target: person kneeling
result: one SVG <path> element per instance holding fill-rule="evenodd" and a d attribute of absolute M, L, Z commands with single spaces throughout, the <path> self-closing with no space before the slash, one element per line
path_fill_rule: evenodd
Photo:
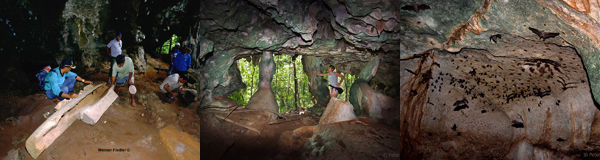
<path fill-rule="evenodd" d="M 175 73 L 170 75 L 169 75 L 163 82 L 160 86 L 161 91 L 163 92 L 168 99 L 173 100 L 178 94 L 173 92 L 180 90 L 181 88 L 189 79 L 187 76 L 180 76 L 179 74 Z"/>
<path fill-rule="evenodd" d="M 116 82 L 115 90 L 118 94 L 118 90 L 120 86 L 124 86 L 126 82 L 127 83 L 130 89 L 131 100 L 131 106 L 135 107 L 136 105 L 134 98 L 135 93 L 134 78 L 134 74 L 133 76 L 134 69 L 133 62 L 130 57 L 126 57 L 122 55 L 118 55 L 116 58 L 116 62 L 113 67 L 110 86 L 114 85 Z M 131 90 L 133 88 L 134 91 Z"/>
<path fill-rule="evenodd" d="M 80 95 L 74 93 L 68 94 L 68 93 L 73 91 L 75 81 L 78 80 L 88 84 L 93 84 L 93 81 L 86 81 L 73 72 L 70 71 L 75 68 L 75 66 L 70 58 L 65 58 L 62 62 L 60 66 L 49 71 L 44 80 L 45 85 L 44 86 L 44 90 L 46 91 L 46 95 L 48 99 L 53 99 L 54 102 L 57 103 L 67 98 L 76 98 Z"/>

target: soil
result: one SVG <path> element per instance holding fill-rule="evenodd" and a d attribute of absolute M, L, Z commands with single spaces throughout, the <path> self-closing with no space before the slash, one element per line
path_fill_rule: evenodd
<path fill-rule="evenodd" d="M 230 111 L 219 111 L 204 109 L 200 111 L 200 115 L 202 123 L 201 130 L 202 130 L 201 141 L 201 159 L 205 160 L 222 159 L 271 159 L 275 157 L 279 154 L 279 143 L 280 135 L 286 131 L 290 131 L 305 126 L 313 126 L 318 124 L 319 117 L 313 114 L 293 115 L 286 116 L 288 119 L 271 119 L 271 114 L 267 112 L 255 111 L 239 108 L 226 117 Z M 258 133 L 251 130 L 258 130 Z M 228 120 L 224 120 L 225 116 Z"/>
<path fill-rule="evenodd" d="M 121 87 L 117 93 L 119 96 L 100 118 L 97 123 L 93 126 L 77 120 L 45 150 L 40 155 L 37 159 L 172 159 L 161 141 L 159 134 L 160 129 L 172 124 L 177 128 L 200 140 L 200 118 L 196 111 L 197 103 L 188 102 L 179 97 L 175 100 L 168 101 L 158 87 L 167 74 L 163 69 L 156 69 L 150 66 L 168 67 L 167 64 L 148 57 L 147 62 L 148 67 L 145 74 L 135 74 L 135 84 L 138 91 L 135 97 L 137 106 L 131 106 L 131 98 L 127 90 Z M 25 159 L 34 159 L 27 153 L 24 141 L 45 121 L 44 114 L 54 112 L 55 103 L 46 98 L 45 94 L 41 92 L 27 96 L 16 97 L 8 94 L 0 95 L 0 101 L 2 112 L 0 123 L 0 158 L 5 157 L 10 150 L 16 149 L 23 153 Z M 108 81 L 107 68 L 89 68 L 83 71 L 74 70 L 75 73 L 81 72 L 82 78 L 93 81 L 95 85 Z M 112 151 L 108 152 L 99 151 L 99 149 L 123 149 L 123 152 Z M 76 94 L 83 87 L 83 83 L 77 82 L 75 88 Z M 89 95 L 100 97 L 100 94 Z"/>

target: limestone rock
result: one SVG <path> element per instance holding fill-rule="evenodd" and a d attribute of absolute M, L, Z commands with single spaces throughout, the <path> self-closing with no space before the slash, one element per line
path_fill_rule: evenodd
<path fill-rule="evenodd" d="M 20 149 L 14 149 L 10 150 L 7 154 L 7 156 L 2 159 L 4 160 L 20 160 L 24 159 L 24 155 L 23 152 L 22 154 Z"/>
<path fill-rule="evenodd" d="M 199 90 L 198 97 L 202 102 L 201 107 L 215 100 L 212 98 L 215 96 L 226 96 L 241 88 L 245 88 L 245 85 L 242 80 L 238 67 L 234 60 L 234 55 L 244 53 L 248 51 L 234 49 L 234 50 L 220 52 L 214 53 L 219 56 L 213 56 L 207 59 L 205 64 L 199 71 L 200 75 L 196 78 L 199 80 L 198 89 Z M 228 70 L 223 70 L 223 68 L 228 68 Z"/>
<path fill-rule="evenodd" d="M 389 97 L 384 94 L 378 92 L 373 89 L 368 83 L 377 73 L 379 66 L 380 56 L 375 57 L 368 63 L 365 66 L 361 71 L 358 77 L 352 85 L 350 89 L 350 98 L 349 100 L 352 104 L 358 115 L 365 115 L 370 117 L 374 119 L 379 122 L 383 122 L 395 126 L 399 125 L 399 101 Z"/>
<path fill-rule="evenodd" d="M 273 54 L 270 52 L 263 52 L 263 53 L 259 67 L 259 83 L 257 91 L 252 95 L 247 104 L 246 108 L 250 109 L 263 110 L 269 111 L 277 113 L 278 111 L 278 106 L 274 95 L 271 86 L 272 78 L 276 71 L 276 66 L 273 59 Z"/>
<path fill-rule="evenodd" d="M 127 56 L 130 57 L 134 63 L 135 74 L 136 73 L 145 73 L 146 71 L 147 66 L 146 64 L 145 53 L 144 48 L 141 46 L 134 46 L 123 50 L 123 54 L 129 55 Z"/>
<path fill-rule="evenodd" d="M 211 103 L 208 104 L 207 107 L 212 107 L 223 108 L 227 108 L 232 107 L 237 105 L 237 103 L 233 100 L 227 97 L 224 97 L 226 98 L 220 100 L 216 100 Z"/>
<path fill-rule="evenodd" d="M 326 66 L 321 65 L 322 63 L 322 59 L 315 57 L 306 57 L 306 56 L 302 58 L 303 71 L 306 73 L 309 80 L 309 91 L 313 96 L 311 99 L 315 105 L 312 107 L 315 112 L 314 108 L 321 108 L 325 107 L 328 103 L 330 97 L 329 95 L 328 82 L 321 77 L 315 76 L 312 72 L 314 71 L 318 73 L 321 73 L 326 70 Z"/>
<path fill-rule="evenodd" d="M 546 31 L 559 33 L 559 37 L 546 40 L 559 45 L 570 46 L 576 49 L 588 71 L 597 69 L 598 60 L 593 57 L 599 53 L 598 44 L 600 40 L 600 26 L 597 22 L 599 17 L 597 11 L 600 5 L 595 1 L 564 0 L 560 1 L 543 0 L 535 1 L 512 1 L 474 0 L 472 1 L 447 1 L 432 3 L 424 1 L 420 2 L 431 6 L 431 10 L 415 13 L 402 10 L 399 13 L 401 18 L 399 26 L 407 26 L 402 28 L 400 48 L 401 57 L 423 52 L 431 48 L 447 49 L 454 52 L 464 48 L 487 48 L 495 43 L 488 41 L 491 35 L 496 34 L 520 36 L 529 39 L 540 39 L 527 28 L 531 27 Z M 596 72 L 587 72 L 590 79 L 590 84 L 595 101 L 600 101 L 599 74 Z M 477 46 L 473 45 L 483 41 L 490 42 Z M 413 2 L 406 0 L 400 3 L 404 5 Z"/>
<path fill-rule="evenodd" d="M 376 120 L 376 121 L 395 126 L 395 127 L 399 126 L 400 108 L 399 101 L 385 95 L 376 91 L 370 86 L 364 82 L 357 82 L 359 83 L 354 83 L 351 89 L 351 96 L 356 94 L 356 107 L 353 109 L 359 109 L 358 113 L 362 115 L 368 116 Z M 350 100 L 353 102 L 354 98 Z"/>
<path fill-rule="evenodd" d="M 517 36 L 503 35 L 503 39 L 496 45 L 489 45 L 486 50 L 470 49 L 463 49 L 459 52 L 431 50 L 403 62 L 401 66 L 401 83 L 402 87 L 401 114 L 402 157 L 410 157 L 418 159 L 449 159 L 468 156 L 476 158 L 493 157 L 510 159 L 517 158 L 533 159 L 539 155 L 549 155 L 560 156 L 570 152 L 583 150 L 593 134 L 592 130 L 593 122 L 598 111 L 593 102 L 586 73 L 576 52 L 571 47 L 562 47 L 546 41 L 525 39 Z M 513 126 L 511 121 L 522 118 L 525 124 L 521 128 Z M 524 153 L 514 147 L 534 148 L 534 154 Z"/>
<path fill-rule="evenodd" d="M 65 7 L 62 13 L 61 21 L 63 24 L 63 29 L 60 31 L 62 35 L 60 45 L 61 51 L 65 54 L 80 57 L 74 53 L 80 54 L 83 66 L 89 67 L 103 61 L 102 57 L 98 51 L 98 48 L 105 46 L 102 42 L 98 40 L 105 31 L 102 27 L 104 27 L 101 15 L 104 16 L 108 0 L 101 0 L 83 1 L 69 0 L 64 5 Z"/>
<path fill-rule="evenodd" d="M 358 119 L 356 115 L 354 113 L 354 107 L 349 103 L 342 100 L 336 98 L 332 98 L 329 102 L 325 111 L 321 117 L 319 124 L 321 125 L 338 122 L 352 120 L 356 120 Z"/>
<path fill-rule="evenodd" d="M 173 125 L 169 125 L 159 131 L 159 134 L 163 143 L 169 152 L 173 159 L 181 160 L 196 159 L 200 159 L 200 142 L 190 135 L 177 129 Z"/>

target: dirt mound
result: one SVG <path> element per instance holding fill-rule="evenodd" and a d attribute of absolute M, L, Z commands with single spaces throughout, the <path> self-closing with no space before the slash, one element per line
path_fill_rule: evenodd
<path fill-rule="evenodd" d="M 318 121 L 318 117 L 312 114 L 308 114 L 288 116 L 284 119 L 270 119 L 272 113 L 268 112 L 244 109 L 237 109 L 228 116 L 227 115 L 230 111 L 200 110 L 201 128 L 201 159 L 242 159 L 246 158 L 251 159 L 262 159 L 275 157 L 279 152 L 279 147 L 278 143 L 280 135 L 285 132 L 290 131 L 303 126 L 309 126 L 316 125 Z"/>
<path fill-rule="evenodd" d="M 332 123 L 319 126 L 310 126 L 299 128 L 291 132 L 286 132 L 281 135 L 279 143 L 281 148 L 281 154 L 277 157 L 285 159 L 399 159 L 400 139 L 399 130 L 378 124 L 368 117 L 359 117 L 359 121 L 354 120 Z"/>

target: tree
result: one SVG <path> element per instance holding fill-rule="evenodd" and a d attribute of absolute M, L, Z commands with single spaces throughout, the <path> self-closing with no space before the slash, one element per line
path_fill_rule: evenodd
<path fill-rule="evenodd" d="M 295 61 L 297 57 L 297 55 L 295 55 L 292 57 L 293 71 L 294 87 L 294 105 L 296 108 L 299 107 L 298 104 L 298 83 L 297 74 L 296 63 Z"/>

